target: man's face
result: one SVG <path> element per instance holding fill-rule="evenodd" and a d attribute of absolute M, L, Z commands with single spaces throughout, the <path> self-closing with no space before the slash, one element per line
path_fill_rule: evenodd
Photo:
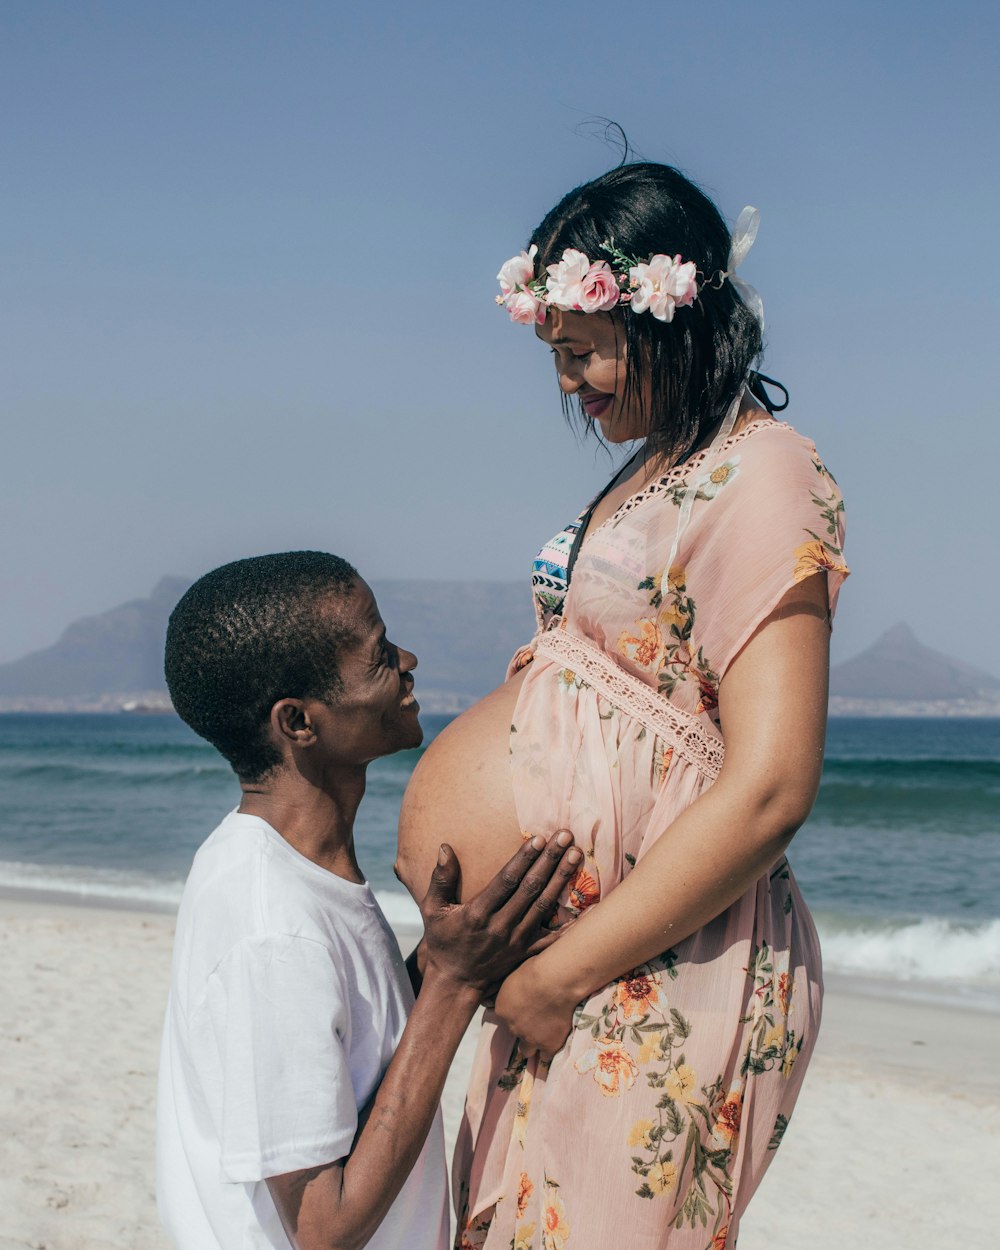
<path fill-rule="evenodd" d="M 413 694 L 413 670 L 417 664 L 416 656 L 389 641 L 372 590 L 359 578 L 347 598 L 334 600 L 328 608 L 333 628 L 350 630 L 354 636 L 342 645 L 339 662 L 342 690 L 316 715 L 331 761 L 347 764 L 360 764 L 397 751 L 419 747 L 424 734 L 418 718 L 419 706 Z"/>

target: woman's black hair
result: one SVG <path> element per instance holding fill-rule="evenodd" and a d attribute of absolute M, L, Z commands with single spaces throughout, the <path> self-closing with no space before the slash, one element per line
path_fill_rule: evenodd
<path fill-rule="evenodd" d="M 762 327 L 728 280 L 713 286 L 711 278 L 726 269 L 732 236 L 717 208 L 703 192 L 675 168 L 654 162 L 624 164 L 571 191 L 548 213 L 530 238 L 538 248 L 538 272 L 560 259 L 565 248 L 581 250 L 594 261 L 608 258 L 605 243 L 643 262 L 656 252 L 696 262 L 701 286 L 695 304 L 678 310 L 672 322 L 663 323 L 648 313 L 639 315 L 617 310 L 604 314 L 613 317 L 625 336 L 625 398 L 649 418 L 649 449 L 672 456 L 698 445 L 720 421 L 745 382 L 753 383 L 752 368 L 762 350 Z M 589 428 L 593 424 L 581 407 L 580 416 Z"/>

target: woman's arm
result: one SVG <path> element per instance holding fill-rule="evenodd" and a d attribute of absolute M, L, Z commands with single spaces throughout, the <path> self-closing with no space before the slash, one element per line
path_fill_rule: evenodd
<path fill-rule="evenodd" d="M 496 1008 L 528 1050 L 551 1055 L 566 1041 L 575 1005 L 610 981 L 676 945 L 724 911 L 778 860 L 812 807 L 820 779 L 827 712 L 829 621 L 826 575 L 820 573 L 793 587 L 732 663 L 720 686 L 719 707 L 726 740 L 726 760 L 717 782 L 672 823 L 619 886 L 577 921 L 561 941 L 511 974 L 497 997 Z"/>

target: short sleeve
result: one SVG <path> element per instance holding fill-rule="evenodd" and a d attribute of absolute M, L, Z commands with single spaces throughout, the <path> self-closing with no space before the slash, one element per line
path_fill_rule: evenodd
<path fill-rule="evenodd" d="M 357 1126 L 357 1109 L 349 1070 L 350 1022 L 347 996 L 331 952 L 319 941 L 282 935 L 245 940 L 230 952 L 210 978 L 205 1004 L 222 1074 L 220 1139 L 222 1180 L 246 1183 L 339 1160 L 349 1154 Z"/>
<path fill-rule="evenodd" d="M 831 619 L 840 587 L 849 571 L 844 560 L 844 505 L 838 486 L 824 466 L 811 443 L 786 426 L 777 425 L 737 444 L 728 458 L 705 473 L 699 482 L 698 523 L 691 526 L 690 558 L 685 569 L 686 591 L 697 605 L 694 635 L 698 645 L 720 681 L 737 655 L 791 587 L 818 572 L 826 572 Z"/>

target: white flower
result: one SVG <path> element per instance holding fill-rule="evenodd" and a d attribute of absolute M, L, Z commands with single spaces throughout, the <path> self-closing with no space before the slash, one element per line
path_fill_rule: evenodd
<path fill-rule="evenodd" d="M 714 499 L 721 489 L 734 479 L 739 473 L 740 456 L 737 455 L 718 465 L 710 471 L 699 478 L 696 484 L 698 493 L 701 498 Z"/>
<path fill-rule="evenodd" d="M 682 262 L 680 255 L 672 258 L 661 253 L 651 257 L 648 263 L 641 263 L 629 269 L 629 278 L 633 293 L 631 303 L 632 310 L 638 314 L 648 310 L 660 321 L 669 322 L 673 319 L 675 308 L 692 304 L 697 294 L 696 272 L 697 268 L 694 262 Z"/>
<path fill-rule="evenodd" d="M 503 264 L 497 276 L 503 296 L 507 298 L 521 287 L 525 287 L 531 282 L 534 275 L 534 259 L 538 250 L 536 245 L 532 244 L 528 251 L 522 250 L 519 255 L 511 258 Z"/>
<path fill-rule="evenodd" d="M 558 263 L 547 266 L 546 286 L 548 291 L 548 302 L 561 311 L 571 311 L 582 306 L 584 295 L 584 281 L 591 267 L 590 259 L 582 252 L 569 248 L 564 250 L 562 258 Z"/>

